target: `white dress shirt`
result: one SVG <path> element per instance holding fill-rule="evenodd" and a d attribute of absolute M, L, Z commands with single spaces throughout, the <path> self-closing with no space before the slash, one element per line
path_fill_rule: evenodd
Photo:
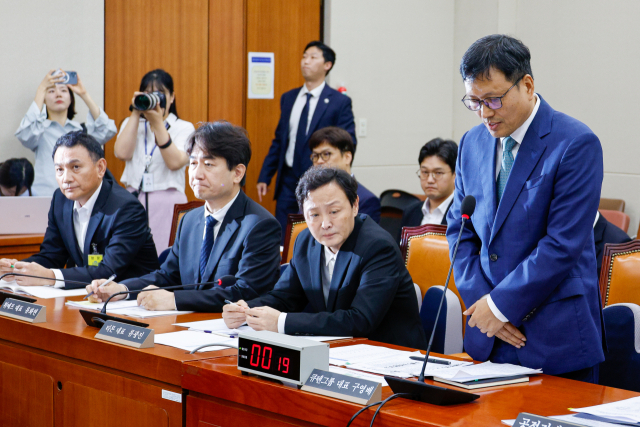
<path fill-rule="evenodd" d="M 174 171 L 170 170 L 166 165 L 161 153 L 161 149 L 156 146 L 155 136 L 146 120 L 141 117 L 138 127 L 136 145 L 131 160 L 127 160 L 121 180 L 124 186 L 139 190 L 145 168 L 145 154 L 151 155 L 151 162 L 149 166 L 149 171 L 153 176 L 153 191 L 160 191 L 173 188 L 185 194 L 185 172 L 186 166 Z M 167 117 L 166 122 L 169 126 L 168 132 L 173 144 L 181 151 L 186 151 L 186 142 L 195 129 L 192 123 L 179 119 L 172 113 Z M 129 117 L 122 122 L 119 134 L 124 130 L 128 122 Z"/>
<path fill-rule="evenodd" d="M 208 206 L 205 202 L 205 207 L 204 211 L 205 219 L 209 216 L 213 216 L 216 221 L 217 221 L 213 229 L 214 243 L 219 231 L 221 227 L 222 222 L 228 211 L 237 198 L 240 191 L 238 191 L 233 199 L 222 208 L 217 211 L 213 213 L 209 210 Z M 205 225 L 203 229 L 203 241 L 206 233 L 206 220 Z"/>
<path fill-rule="evenodd" d="M 324 262 L 322 268 L 322 287 L 325 304 L 327 304 L 331 286 L 331 282 L 337 256 L 339 252 L 333 253 L 327 246 L 323 246 L 324 250 Z M 278 320 L 278 333 L 285 333 L 284 327 L 287 313 L 280 313 Z"/>
<path fill-rule="evenodd" d="M 427 198 L 424 203 L 422 207 L 423 218 L 421 224 L 421 225 L 430 224 L 441 224 L 446 212 L 449 205 L 453 199 L 454 193 L 453 193 L 448 197 L 437 207 L 431 211 L 429 209 L 429 199 Z"/>
<path fill-rule="evenodd" d="M 74 201 L 73 212 L 73 225 L 76 238 L 81 254 L 84 255 L 84 245 L 88 226 L 94 206 L 100 193 L 102 186 L 102 181 L 98 188 L 83 206 L 79 205 L 78 201 Z M 64 279 L 63 275 L 60 269 L 52 269 L 56 279 L 60 279 L 54 283 L 54 287 L 59 288 L 63 288 L 65 285 L 63 281 Z"/>
<path fill-rule="evenodd" d="M 59 138 L 68 132 L 82 130 L 80 123 L 67 119 L 63 127 L 57 122 L 48 119 L 45 105 L 39 110 L 34 100 L 30 106 L 15 134 L 24 146 L 35 153 L 34 180 L 32 187 L 33 196 L 52 196 L 58 186 L 52 156 L 54 145 Z M 114 121 L 110 119 L 101 108 L 99 116 L 95 118 L 88 112 L 85 124 L 88 134 L 92 136 L 102 145 L 109 141 L 116 133 L 117 129 Z"/>
<path fill-rule="evenodd" d="M 312 96 L 309 101 L 308 117 L 307 122 L 307 133 L 320 96 L 320 95 L 326 84 L 324 81 L 322 84 L 311 91 L 307 90 L 306 82 L 301 89 L 292 108 L 289 126 L 289 143 L 286 154 L 285 159 L 287 166 L 292 167 L 293 165 L 298 127 L 302 112 L 306 103 L 306 94 L 310 92 Z"/>
<path fill-rule="evenodd" d="M 532 112 L 527 120 L 517 129 L 510 135 L 516 142 L 512 150 L 512 153 L 515 161 L 520 146 L 530 125 L 535 117 L 540 105 L 540 100 L 536 93 L 536 103 Z M 487 294 L 486 296 L 488 305 L 492 312 L 500 321 L 505 322 L 509 321 L 499 310 L 492 300 L 490 294 Z M 496 151 L 496 180 L 497 180 L 501 167 L 504 148 L 504 138 L 501 138 L 501 143 Z"/>

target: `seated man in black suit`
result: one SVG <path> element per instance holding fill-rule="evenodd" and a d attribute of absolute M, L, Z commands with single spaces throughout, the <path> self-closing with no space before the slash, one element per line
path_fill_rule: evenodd
<path fill-rule="evenodd" d="M 266 330 L 289 334 L 302 334 L 366 337 L 373 340 L 415 348 L 426 348 L 425 334 L 419 317 L 416 295 L 412 279 L 406 269 L 398 248 L 390 235 L 366 215 L 358 215 L 357 182 L 347 173 L 339 169 L 312 167 L 301 178 L 296 190 L 296 198 L 303 211 L 308 228 L 297 237 L 292 260 L 273 290 L 265 295 L 246 302 L 242 300 L 223 306 L 223 317 L 228 327 L 235 328 L 246 322 L 256 330 Z"/>
<path fill-rule="evenodd" d="M 313 133 L 309 140 L 310 149 L 312 153 L 310 157 L 314 166 L 335 167 L 343 170 L 352 175 L 351 168 L 355 154 L 355 146 L 349 133 L 343 129 L 331 126 L 319 130 Z M 359 213 L 368 215 L 378 224 L 380 220 L 381 210 L 381 206 L 379 198 L 360 183 L 360 182 L 356 182 L 358 186 L 357 193 L 359 200 Z"/>
<path fill-rule="evenodd" d="M 623 230 L 606 220 L 600 212 L 597 212 L 596 219 L 594 223 L 594 237 L 597 265 L 597 269 L 598 277 L 599 279 L 601 270 L 604 252 L 604 246 L 608 243 L 625 243 L 632 240 Z"/>
<path fill-rule="evenodd" d="M 427 224 L 437 224 L 446 225 L 446 215 L 453 201 L 453 192 L 455 188 L 455 168 L 458 146 L 454 141 L 435 138 L 425 144 L 420 150 L 419 161 L 420 168 L 417 172 L 422 189 L 427 198 L 424 202 L 417 202 L 404 209 L 401 227 L 417 226 Z M 400 235 L 396 239 L 400 241 Z"/>
<path fill-rule="evenodd" d="M 144 208 L 135 197 L 117 184 L 108 170 L 104 153 L 99 143 L 91 136 L 81 131 L 75 131 L 62 136 L 52 149 L 57 182 L 60 188 L 54 193 L 49 214 L 48 226 L 39 253 L 22 261 L 0 259 L 0 269 L 2 273 L 13 272 L 51 278 L 79 281 L 88 283 L 95 279 L 110 277 L 114 274 L 123 279 L 140 276 L 158 268 L 158 259 Z M 21 285 L 48 286 L 75 288 L 83 286 L 56 281 L 15 276 L 17 283 Z"/>
<path fill-rule="evenodd" d="M 164 290 L 138 293 L 138 304 L 149 310 L 180 310 L 210 312 L 221 312 L 224 300 L 253 299 L 272 289 L 279 275 L 281 228 L 277 220 L 265 209 L 247 197 L 241 189 L 244 184 L 246 169 L 251 157 L 251 144 L 244 129 L 225 122 L 203 123 L 189 139 L 186 146 L 189 157 L 189 183 L 197 198 L 205 201 L 205 206 L 189 211 L 180 222 L 175 243 L 160 269 L 145 276 L 107 285 L 100 289 L 93 300 L 97 301 L 104 300 L 114 293 L 127 290 L 137 290 L 149 287 L 163 287 L 201 283 L 202 285 L 172 292 Z M 211 283 L 224 276 L 235 276 L 235 283 L 224 287 Z M 104 281 L 95 281 L 87 290 L 94 291 Z"/>

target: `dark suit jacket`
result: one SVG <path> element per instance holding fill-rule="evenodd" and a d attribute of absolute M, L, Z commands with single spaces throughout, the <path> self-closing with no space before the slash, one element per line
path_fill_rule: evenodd
<path fill-rule="evenodd" d="M 73 208 L 74 202 L 66 198 L 59 189 L 55 191 L 49 213 L 48 226 L 39 253 L 24 261 L 35 262 L 47 268 L 63 269 L 62 273 L 65 279 L 89 283 L 95 279 L 107 278 L 116 273 L 118 281 L 143 275 L 159 267 L 156 249 L 149 229 L 145 210 L 138 200 L 115 182 L 109 172 L 103 179 L 102 187 L 93 209 L 87 229 L 83 251 L 79 250 L 73 224 Z M 92 244 L 97 246 L 97 252 L 103 255 L 103 261 L 97 266 L 88 266 L 88 255 L 93 253 Z M 67 284 L 65 288 L 77 288 L 83 286 Z"/>
<path fill-rule="evenodd" d="M 381 208 L 380 199 L 374 194 L 365 187 L 359 182 L 358 183 L 357 194 L 359 198 L 359 213 L 367 214 L 369 216 L 377 223 L 379 223 L 381 214 Z"/>
<path fill-rule="evenodd" d="M 327 83 L 322 91 L 308 130 L 307 139 L 302 146 L 304 151 L 301 155 L 302 164 L 300 169 L 304 172 L 313 164 L 310 159 L 311 151 L 307 142 L 309 137 L 317 130 L 329 126 L 336 126 L 344 129 L 349 132 L 355 145 L 357 142 L 355 134 L 355 126 L 351 100 L 349 97 L 333 89 Z M 284 93 L 281 98 L 281 114 L 271 146 L 262 166 L 258 181 L 269 184 L 274 174 L 278 173 L 275 191 L 275 199 L 279 195 L 281 184 L 281 171 L 285 161 L 286 152 L 289 144 L 289 124 L 292 109 L 301 87 Z"/>
<path fill-rule="evenodd" d="M 597 264 L 598 279 L 600 275 L 603 258 L 605 243 L 623 243 L 631 241 L 631 238 L 623 230 L 606 220 L 602 214 L 600 214 L 593 229 Z"/>
<path fill-rule="evenodd" d="M 396 240 L 400 241 L 402 231 L 402 227 L 412 227 L 421 225 L 422 220 L 424 216 L 422 210 L 424 204 L 423 200 L 412 204 L 406 208 L 403 212 L 402 220 L 400 230 Z M 447 225 L 447 215 L 450 208 L 453 203 L 453 199 L 448 205 L 442 220 L 441 225 Z"/>
<path fill-rule="evenodd" d="M 419 316 L 415 289 L 411 278 L 403 263 L 398 247 L 389 234 L 366 215 L 358 215 L 352 232 L 340 249 L 336 260 L 327 304 L 325 304 L 322 288 L 321 267 L 323 260 L 323 246 L 315 240 L 307 228 L 296 239 L 293 257 L 289 266 L 272 291 L 261 297 L 247 302 L 250 307 L 268 306 L 287 313 L 285 328 L 286 334 L 303 334 L 366 337 L 373 340 L 415 348 L 426 349 L 426 340 Z M 312 312 L 302 312 L 306 308 Z"/>
<path fill-rule="evenodd" d="M 496 173 L 496 150 L 499 139 L 492 137 L 484 125 L 475 126 L 461 139 L 457 161 L 454 202 L 447 216 L 448 224 L 447 234 L 450 250 L 454 249 L 461 225 L 460 204 L 466 195 L 473 195 L 477 201 L 475 211 L 465 226 L 454 265 L 455 283 L 467 308 L 488 293 L 499 311 L 527 337 L 526 345 L 515 352 L 522 366 L 541 368 L 548 374 L 555 375 L 591 367 L 603 361 L 603 326 L 592 227 L 599 203 L 603 174 L 603 161 L 601 145 L 596 135 L 583 123 L 553 109 L 540 96 L 540 106 L 524 137 L 508 179 L 501 201 L 497 204 Z M 487 361 L 494 346 L 495 337 L 489 338 L 477 328 L 467 328 L 464 337 L 464 349 L 474 360 Z"/>
<path fill-rule="evenodd" d="M 192 284 L 202 282 L 212 282 L 223 276 L 231 275 L 236 277 L 237 281 L 234 285 L 224 288 L 214 285 L 203 285 L 202 289 L 191 288 L 174 291 L 176 305 L 178 310 L 209 312 L 221 312 L 225 298 L 232 301 L 252 299 L 272 289 L 279 275 L 281 227 L 274 217 L 267 211 L 240 191 L 239 195 L 226 214 L 223 220 L 209 258 L 204 277 L 199 281 L 199 262 L 205 224 L 204 206 L 188 212 L 181 221 L 178 230 L 176 240 L 160 269 L 137 279 L 128 280 L 123 283 L 131 290 L 140 289 L 152 284 L 161 287 Z"/>

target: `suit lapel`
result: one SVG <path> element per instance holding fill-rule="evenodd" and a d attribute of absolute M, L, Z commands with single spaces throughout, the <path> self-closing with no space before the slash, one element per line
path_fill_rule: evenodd
<path fill-rule="evenodd" d="M 484 140 L 480 141 L 479 150 L 481 158 L 480 163 L 480 174 L 482 182 L 483 195 L 489 208 L 487 218 L 488 227 L 491 228 L 495 220 L 497 195 L 496 191 L 496 177 L 495 170 L 496 166 L 495 162 L 497 145 L 500 139 L 493 138 L 486 130 Z"/>
<path fill-rule="evenodd" d="M 337 293 L 345 281 L 349 265 L 352 258 L 354 249 L 357 241 L 358 235 L 363 223 L 362 219 L 358 215 L 355 219 L 354 228 L 351 234 L 343 244 L 338 253 L 332 277 L 327 307 L 329 311 L 335 311 L 335 306 L 337 297 Z"/>
<path fill-rule="evenodd" d="M 205 271 L 205 277 L 202 278 L 202 281 L 210 281 L 213 272 L 217 266 L 221 258 L 228 243 L 239 227 L 239 223 L 236 219 L 244 216 L 245 207 L 247 202 L 247 198 L 241 190 L 240 191 L 237 198 L 227 212 L 223 220 L 209 257 Z"/>
<path fill-rule="evenodd" d="M 330 104 L 331 100 L 332 93 L 330 92 L 330 88 L 328 84 L 326 84 L 322 91 L 319 97 L 307 134 L 310 137 L 318 126 L 320 120 L 324 114 Z"/>
<path fill-rule="evenodd" d="M 196 219 L 195 217 L 193 226 L 189 228 L 189 232 L 184 239 L 180 238 L 180 245 L 186 245 L 186 251 L 188 262 L 182 263 L 181 267 L 186 266 L 187 270 L 184 275 L 186 282 L 182 283 L 198 283 L 199 275 L 199 266 L 200 254 L 203 241 L 205 223 L 204 212 L 205 206 L 197 209 Z"/>
<path fill-rule="evenodd" d="M 492 231 L 491 240 L 496 236 L 514 205 L 523 188 L 525 183 L 530 176 L 537 164 L 546 148 L 546 144 L 542 141 L 542 137 L 549 133 L 551 125 L 552 108 L 540 98 L 541 104 L 535 117 L 526 133 L 518 152 L 501 200 L 498 206 L 494 224 Z"/>
<path fill-rule="evenodd" d="M 324 256 L 323 255 L 323 246 L 314 239 L 313 238 L 311 247 L 309 251 L 308 258 L 310 262 L 310 273 L 312 289 L 312 303 L 315 307 L 317 312 L 327 311 L 327 307 L 324 300 L 322 281 L 322 272 Z"/>
<path fill-rule="evenodd" d="M 74 261 L 76 266 L 84 266 L 82 254 L 78 245 L 73 222 L 73 210 L 74 202 L 66 198 L 63 205 L 63 217 L 62 226 L 60 232 L 64 237 L 63 241 L 68 242 L 68 247 L 70 254 Z"/>
<path fill-rule="evenodd" d="M 453 203 L 453 198 L 447 207 L 444 213 L 443 220 L 442 218 L 441 225 L 447 225 L 447 217 L 449 210 L 451 207 Z"/>
<path fill-rule="evenodd" d="M 83 254 L 83 258 L 87 258 L 90 253 L 90 245 L 93 237 L 104 216 L 103 208 L 111 191 L 112 185 L 110 181 L 103 179 L 103 184 L 95 204 L 94 205 L 88 225 L 84 242 Z"/>

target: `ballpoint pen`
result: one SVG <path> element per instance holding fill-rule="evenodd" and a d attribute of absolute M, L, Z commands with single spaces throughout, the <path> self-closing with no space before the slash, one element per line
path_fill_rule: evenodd
<path fill-rule="evenodd" d="M 116 274 L 113 274 L 113 275 L 109 277 L 107 281 L 100 285 L 98 288 L 99 289 L 103 287 L 112 282 L 116 278 Z M 88 293 L 83 299 L 85 300 L 95 293 L 93 292 Z"/>

